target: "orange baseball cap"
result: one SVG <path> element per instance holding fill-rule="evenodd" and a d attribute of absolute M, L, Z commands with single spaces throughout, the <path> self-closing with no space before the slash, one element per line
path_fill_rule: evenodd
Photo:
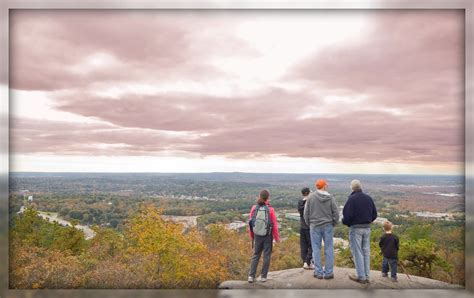
<path fill-rule="evenodd" d="M 328 185 L 327 184 L 326 180 L 322 179 L 318 179 L 320 180 L 317 180 L 315 184 L 317 188 L 317 189 L 321 189 L 325 187 L 324 186 Z"/>

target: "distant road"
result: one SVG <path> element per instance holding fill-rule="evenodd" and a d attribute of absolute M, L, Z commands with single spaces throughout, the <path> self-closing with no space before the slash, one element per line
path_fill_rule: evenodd
<path fill-rule="evenodd" d="M 41 211 L 37 211 L 39 216 L 51 222 L 56 222 L 62 225 L 71 227 L 73 226 L 69 221 L 62 219 L 58 217 L 57 213 L 49 213 Z M 96 234 L 92 229 L 87 226 L 83 225 L 75 225 L 74 227 L 77 229 L 81 230 L 84 234 L 85 235 L 85 239 L 88 240 L 92 239 Z M 25 211 L 25 207 L 23 205 L 18 213 L 21 213 Z"/>

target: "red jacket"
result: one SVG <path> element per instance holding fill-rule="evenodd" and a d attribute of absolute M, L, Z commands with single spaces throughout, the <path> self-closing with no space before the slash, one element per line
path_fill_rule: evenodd
<path fill-rule="evenodd" d="M 269 200 L 264 203 L 268 206 L 269 210 L 269 214 L 272 225 L 272 231 L 273 237 L 275 241 L 279 241 L 280 239 L 278 229 L 276 214 L 273 207 L 269 204 Z M 253 205 L 250 212 L 249 219 L 249 220 L 252 219 L 253 214 L 255 210 L 256 205 Z M 252 238 L 253 240 L 254 236 L 253 232 L 249 229 L 249 233 L 251 238 Z"/>

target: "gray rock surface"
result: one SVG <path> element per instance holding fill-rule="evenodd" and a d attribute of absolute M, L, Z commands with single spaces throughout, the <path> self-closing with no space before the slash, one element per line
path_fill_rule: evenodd
<path fill-rule="evenodd" d="M 398 273 L 398 282 L 394 283 L 390 278 L 382 277 L 380 271 L 371 270 L 370 283 L 364 285 L 350 280 L 348 276 L 355 273 L 355 269 L 351 268 L 334 267 L 334 272 L 335 278 L 330 280 L 320 280 L 313 277 L 313 270 L 306 270 L 299 268 L 290 269 L 279 271 L 269 272 L 267 281 L 262 283 L 258 277 L 255 283 L 250 283 L 243 281 L 232 280 L 223 282 L 219 285 L 219 289 L 367 289 L 459 289 L 463 289 L 463 287 L 431 279 L 420 277 Z"/>

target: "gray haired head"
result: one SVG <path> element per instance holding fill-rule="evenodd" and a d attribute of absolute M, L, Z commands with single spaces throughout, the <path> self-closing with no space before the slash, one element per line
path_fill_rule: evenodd
<path fill-rule="evenodd" d="M 351 183 L 351 189 L 354 191 L 361 191 L 362 189 L 361 182 L 358 180 L 352 180 Z"/>

